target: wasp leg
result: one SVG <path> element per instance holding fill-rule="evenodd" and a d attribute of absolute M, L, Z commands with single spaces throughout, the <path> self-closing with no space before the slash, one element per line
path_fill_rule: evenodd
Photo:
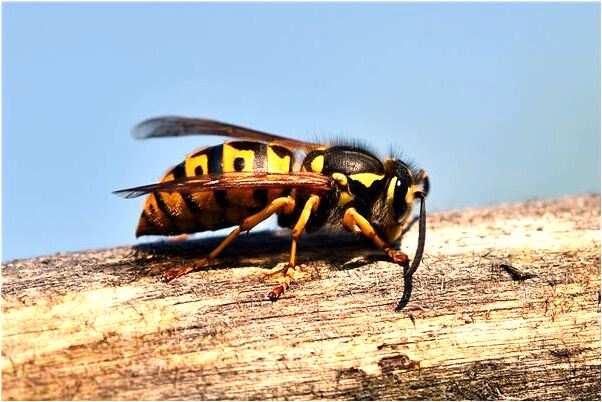
<path fill-rule="evenodd" d="M 306 202 L 297 222 L 293 228 L 291 233 L 292 239 L 291 248 L 291 252 L 288 266 L 283 271 L 284 278 L 281 284 L 277 286 L 268 294 L 268 298 L 272 301 L 278 300 L 282 293 L 290 287 L 290 283 L 293 281 L 294 277 L 293 275 L 295 267 L 297 241 L 303 231 L 312 212 L 316 211 L 319 205 L 320 198 L 316 195 L 312 195 Z"/>
<path fill-rule="evenodd" d="M 286 213 L 292 213 L 295 207 L 295 199 L 289 196 L 274 199 L 269 205 L 260 211 L 244 219 L 241 224 L 230 233 L 208 256 L 198 261 L 193 265 L 188 267 L 173 269 L 166 271 L 163 275 L 163 282 L 169 282 L 179 277 L 205 266 L 209 263 L 220 253 L 242 232 L 248 231 L 261 222 L 265 220 L 281 209 Z"/>
<path fill-rule="evenodd" d="M 365 236 L 373 241 L 378 248 L 382 250 L 395 262 L 404 266 L 409 264 L 409 257 L 403 252 L 393 250 L 391 247 L 380 238 L 372 226 L 355 208 L 351 207 L 346 210 L 343 217 L 343 226 L 348 230 L 357 233 L 359 230 Z"/>

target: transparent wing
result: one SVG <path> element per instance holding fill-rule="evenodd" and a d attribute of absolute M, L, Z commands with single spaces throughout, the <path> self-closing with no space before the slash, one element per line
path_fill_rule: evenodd
<path fill-rule="evenodd" d="M 191 118 L 175 116 L 163 116 L 146 120 L 134 127 L 132 133 L 135 138 L 140 139 L 192 135 L 215 135 L 265 142 L 276 143 L 286 147 L 306 149 L 315 148 L 318 144 L 311 143 L 280 136 L 213 120 L 197 118 Z"/>
<path fill-rule="evenodd" d="M 306 189 L 316 191 L 326 191 L 331 189 L 333 182 L 331 178 L 317 173 L 307 172 L 273 173 L 237 172 L 235 173 L 228 173 L 187 177 L 174 180 L 115 191 L 112 193 L 127 199 L 155 192 L 172 192 L 187 193 L 218 190 L 239 189 Z"/>

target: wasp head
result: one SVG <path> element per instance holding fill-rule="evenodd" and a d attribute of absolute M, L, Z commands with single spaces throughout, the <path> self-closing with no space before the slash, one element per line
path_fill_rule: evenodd
<path fill-rule="evenodd" d="M 386 173 L 389 178 L 384 199 L 385 208 L 383 212 L 386 214 L 384 232 L 386 239 L 390 244 L 401 236 L 403 226 L 408 220 L 412 211 L 413 204 L 416 199 L 423 198 L 428 194 L 429 188 L 429 183 L 427 174 L 424 170 L 417 171 L 410 165 L 398 159 L 389 159 L 385 161 L 385 167 Z"/>

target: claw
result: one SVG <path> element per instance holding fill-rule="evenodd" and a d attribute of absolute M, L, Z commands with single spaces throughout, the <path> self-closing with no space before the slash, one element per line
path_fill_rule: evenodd
<path fill-rule="evenodd" d="M 410 261 L 408 256 L 405 253 L 397 251 L 389 250 L 388 249 L 387 253 L 391 260 L 396 263 L 403 266 L 409 265 Z"/>
<path fill-rule="evenodd" d="M 185 273 L 183 269 L 172 269 L 163 273 L 162 277 L 162 281 L 166 283 L 170 282 L 175 279 L 181 276 Z"/>
<path fill-rule="evenodd" d="M 208 264 L 212 260 L 209 258 L 204 258 L 197 261 L 195 265 L 182 268 L 172 269 L 165 271 L 162 277 L 163 282 L 167 283 L 179 277 L 189 273 L 196 270 L 200 269 Z"/>
<path fill-rule="evenodd" d="M 284 292 L 284 286 L 282 285 L 277 285 L 268 295 L 268 297 L 270 301 L 274 302 L 278 300 L 283 292 Z"/>

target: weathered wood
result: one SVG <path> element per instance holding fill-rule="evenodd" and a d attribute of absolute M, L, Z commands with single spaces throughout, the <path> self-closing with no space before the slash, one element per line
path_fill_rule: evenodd
<path fill-rule="evenodd" d="M 2 272 L 2 399 L 424 399 L 600 399 L 600 196 L 594 195 L 452 212 L 429 214 L 425 261 L 415 275 L 412 300 L 400 313 L 393 310 L 404 286 L 401 267 L 386 261 L 380 253 L 347 236 L 303 236 L 298 251 L 304 274 L 278 302 L 270 303 L 265 297 L 274 284 L 265 274 L 288 256 L 288 236 L 262 233 L 238 239 L 211 270 L 194 273 L 166 285 L 158 278 L 163 269 L 189 263 L 216 244 L 216 239 L 64 254 L 6 263 Z M 412 254 L 417 237 L 415 227 L 405 240 L 402 249 Z"/>

